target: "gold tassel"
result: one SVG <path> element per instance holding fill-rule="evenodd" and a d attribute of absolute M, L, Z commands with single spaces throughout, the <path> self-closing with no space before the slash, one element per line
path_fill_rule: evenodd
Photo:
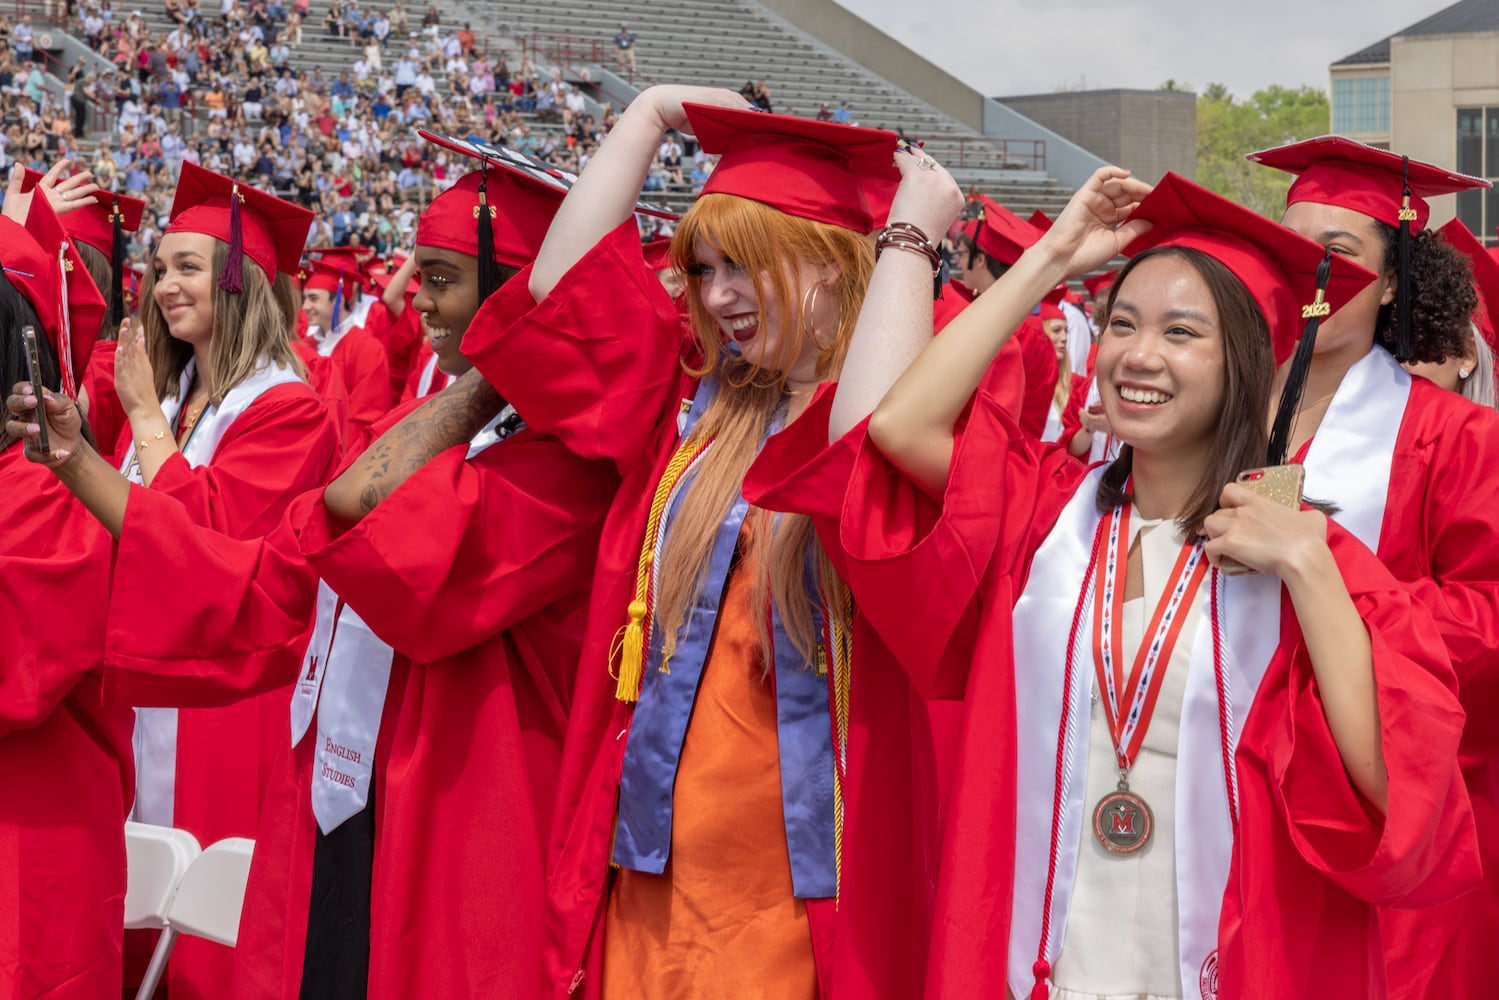
<path fill-rule="evenodd" d="M 643 624 L 647 609 L 645 602 L 636 600 L 630 603 L 627 610 L 629 621 L 622 630 L 621 637 L 616 643 L 620 655 L 617 679 L 616 698 L 622 702 L 633 703 L 638 700 L 642 681 L 645 644 Z"/>

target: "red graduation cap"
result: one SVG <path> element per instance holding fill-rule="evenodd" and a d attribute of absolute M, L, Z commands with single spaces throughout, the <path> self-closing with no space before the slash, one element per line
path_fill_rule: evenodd
<path fill-rule="evenodd" d="M 73 238 L 95 248 L 113 260 L 113 235 L 115 216 L 119 216 L 120 226 L 123 231 L 132 233 L 138 230 L 145 208 L 144 200 L 101 190 L 90 197 L 87 203 L 59 217 L 64 227 Z M 23 174 L 22 193 L 32 191 L 45 174 L 26 167 Z"/>
<path fill-rule="evenodd" d="M 1320 322 L 1376 279 L 1376 275 L 1284 227 L 1176 175 L 1168 172 L 1136 209 L 1133 216 L 1153 223 L 1152 228 L 1124 249 L 1130 257 L 1157 246 L 1184 246 L 1205 252 L 1227 267 L 1247 287 L 1267 322 L 1277 364 L 1294 355 L 1269 438 L 1267 464 L 1276 465 L 1285 463 L 1290 429 L 1305 383 Z"/>
<path fill-rule="evenodd" d="M 670 237 L 656 239 L 643 245 L 642 251 L 647 268 L 656 272 L 670 268 L 669 250 L 672 242 Z"/>
<path fill-rule="evenodd" d="M 417 228 L 416 243 L 445 249 L 475 257 L 479 256 L 480 180 L 484 177 L 493 241 L 493 257 L 498 263 L 520 269 L 535 259 L 552 220 L 566 193 L 566 189 L 541 182 L 496 163 L 486 170 L 475 170 L 465 175 L 452 187 L 435 198 L 421 215 Z"/>
<path fill-rule="evenodd" d="M 105 315 L 106 303 L 89 277 L 81 256 L 45 197 L 33 197 L 24 228 L 0 216 L 0 262 L 8 279 L 32 305 L 43 327 L 44 334 L 57 352 L 62 373 L 61 386 L 69 398 L 77 399 L 77 380 L 88 364 L 96 333 Z M 87 334 L 76 338 L 71 333 L 75 322 Z"/>
<path fill-rule="evenodd" d="M 345 298 L 351 296 L 362 284 L 362 272 L 358 249 L 347 247 L 331 247 L 318 250 L 319 255 L 308 268 L 300 268 L 300 273 L 308 275 L 302 279 L 303 291 L 322 290 L 331 294 L 340 290 Z"/>
<path fill-rule="evenodd" d="M 1043 233 L 1049 230 L 1052 226 L 1054 221 L 1042 210 L 1036 209 L 1028 219 L 1029 224 L 1041 231 Z"/>
<path fill-rule="evenodd" d="M 1103 297 L 1112 286 L 1117 278 L 1118 271 L 1109 270 L 1083 280 L 1083 284 L 1093 299 L 1097 302 L 1101 302 Z"/>
<path fill-rule="evenodd" d="M 1024 252 L 1041 238 L 1043 232 L 992 200 L 978 193 L 972 199 L 980 205 L 982 214 L 969 226 L 968 233 L 977 248 L 987 256 L 1009 266 L 1013 266 Z"/>
<path fill-rule="evenodd" d="M 1460 220 L 1454 218 L 1438 230 L 1452 246 L 1468 259 L 1472 271 L 1474 286 L 1480 301 L 1480 306 L 1473 316 L 1473 322 L 1489 346 L 1499 352 L 1499 335 L 1496 335 L 1495 322 L 1499 317 L 1499 259 L 1495 258 L 1494 251 L 1485 248 Z"/>
<path fill-rule="evenodd" d="M 1041 305 L 1048 305 L 1060 309 L 1060 303 L 1066 298 L 1068 291 L 1068 286 L 1064 283 L 1056 286 L 1044 295 L 1041 301 Z"/>
<path fill-rule="evenodd" d="M 1065 320 L 1065 315 L 1062 311 L 1059 305 L 1044 301 L 1039 308 L 1038 316 L 1042 321 L 1051 320 Z"/>
<path fill-rule="evenodd" d="M 1414 230 L 1425 229 L 1430 213 L 1425 198 L 1491 186 L 1488 181 L 1447 170 L 1339 136 L 1330 135 L 1248 154 L 1248 160 L 1298 175 L 1287 194 L 1287 206 L 1304 201 L 1332 205 L 1356 211 L 1398 228 L 1404 198 L 1407 161 L 1409 166 L 1410 207 L 1417 213 L 1411 221 Z"/>
<path fill-rule="evenodd" d="M 702 192 L 728 194 L 764 203 L 791 215 L 867 234 L 885 221 L 900 175 L 892 163 L 898 137 L 893 132 L 747 110 L 690 103 L 684 104 L 691 130 L 704 150 L 721 156 Z"/>
<path fill-rule="evenodd" d="M 313 212 L 230 178 L 184 161 L 166 232 L 202 233 L 229 243 L 231 256 L 219 283 L 226 291 L 239 291 L 239 252 L 260 266 L 270 282 L 278 271 L 295 276 L 314 217 Z"/>

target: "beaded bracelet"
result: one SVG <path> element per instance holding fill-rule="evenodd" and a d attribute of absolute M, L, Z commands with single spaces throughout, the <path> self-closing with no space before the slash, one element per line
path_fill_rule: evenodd
<path fill-rule="evenodd" d="M 886 226 L 881 232 L 876 242 L 876 258 L 885 248 L 895 248 L 918 254 L 926 258 L 936 273 L 940 268 L 942 260 L 936 246 L 922 230 L 912 224 L 900 222 L 893 222 Z"/>

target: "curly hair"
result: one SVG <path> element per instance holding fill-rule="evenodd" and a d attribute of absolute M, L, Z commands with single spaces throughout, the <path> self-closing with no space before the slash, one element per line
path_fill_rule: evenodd
<path fill-rule="evenodd" d="M 1468 260 L 1433 230 L 1412 233 L 1411 274 L 1399 279 L 1412 281 L 1412 351 L 1409 361 L 1438 363 L 1467 354 L 1471 333 L 1471 317 L 1479 304 Z M 1397 340 L 1396 307 L 1394 300 L 1380 308 L 1375 327 L 1375 341 L 1394 354 Z M 1395 271 L 1398 267 L 1398 233 L 1395 227 L 1376 221 L 1375 226 L 1385 246 L 1384 270 Z"/>

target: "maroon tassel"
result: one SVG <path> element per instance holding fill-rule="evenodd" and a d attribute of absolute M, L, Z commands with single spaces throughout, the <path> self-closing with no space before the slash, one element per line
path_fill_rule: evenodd
<path fill-rule="evenodd" d="M 1033 964 L 1034 985 L 1029 995 L 1029 1000 L 1049 1000 L 1049 985 L 1047 981 L 1051 973 L 1050 964 L 1044 960 L 1039 960 Z"/>
<path fill-rule="evenodd" d="M 236 295 L 243 291 L 243 242 L 240 204 L 243 199 L 235 183 L 230 198 L 230 209 L 229 232 L 227 260 L 218 284 L 220 290 Z"/>

